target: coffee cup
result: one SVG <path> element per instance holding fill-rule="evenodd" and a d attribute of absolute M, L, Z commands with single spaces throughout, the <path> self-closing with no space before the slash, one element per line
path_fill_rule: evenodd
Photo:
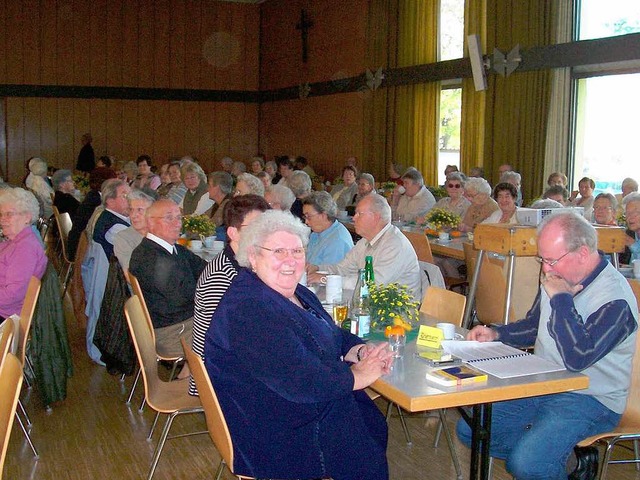
<path fill-rule="evenodd" d="M 442 241 L 448 241 L 450 240 L 450 236 L 449 232 L 439 232 L 439 240 Z"/>
<path fill-rule="evenodd" d="M 203 242 L 200 240 L 191 240 L 190 245 L 192 250 L 201 250 L 203 245 Z"/>
<path fill-rule="evenodd" d="M 330 274 L 322 277 L 322 283 L 326 285 L 326 289 L 325 300 L 328 303 L 338 302 L 342 301 L 342 278 L 340 275 Z"/>
<path fill-rule="evenodd" d="M 436 326 L 438 329 L 442 330 L 443 334 L 445 340 L 453 340 L 455 337 L 455 325 L 451 323 L 437 323 Z"/>
<path fill-rule="evenodd" d="M 634 276 L 636 279 L 640 279 L 640 260 L 636 259 L 635 261 L 634 259 L 632 263 L 633 267 L 633 272 Z"/>

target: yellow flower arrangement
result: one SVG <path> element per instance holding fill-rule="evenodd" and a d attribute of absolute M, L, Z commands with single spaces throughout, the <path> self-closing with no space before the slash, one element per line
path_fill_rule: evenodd
<path fill-rule="evenodd" d="M 418 311 L 419 303 L 414 300 L 407 286 L 396 283 L 389 284 L 369 284 L 369 302 L 371 321 L 371 328 L 378 330 L 384 330 L 385 327 L 394 325 L 394 321 L 396 317 L 402 317 L 405 322 L 412 324 L 418 321 Z"/>
<path fill-rule="evenodd" d="M 187 234 L 195 235 L 201 237 L 207 237 L 212 235 L 215 233 L 216 225 L 210 218 L 205 215 L 188 215 L 183 217 L 182 226 L 182 231 Z"/>
<path fill-rule="evenodd" d="M 458 215 L 442 208 L 434 208 L 426 215 L 425 219 L 426 223 L 430 225 L 436 231 L 456 229 L 459 225 L 461 221 L 461 217 Z"/>

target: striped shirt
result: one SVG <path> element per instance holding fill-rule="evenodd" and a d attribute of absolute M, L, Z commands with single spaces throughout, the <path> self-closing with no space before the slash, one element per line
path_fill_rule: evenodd
<path fill-rule="evenodd" d="M 204 349 L 205 335 L 209 327 L 213 315 L 221 300 L 237 274 L 239 267 L 235 259 L 235 255 L 228 243 L 224 250 L 208 263 L 200 277 L 196 286 L 194 310 L 193 337 L 192 350 L 204 360 Z M 199 395 L 192 375 L 189 384 L 189 394 L 194 395 Z"/>

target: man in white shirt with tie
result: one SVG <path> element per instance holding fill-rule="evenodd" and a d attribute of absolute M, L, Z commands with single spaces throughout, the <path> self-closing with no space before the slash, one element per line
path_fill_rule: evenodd
<path fill-rule="evenodd" d="M 320 282 L 322 275 L 318 271 L 341 275 L 343 279 L 343 287 L 347 289 L 354 289 L 357 278 L 358 270 L 365 267 L 365 256 L 373 256 L 374 277 L 377 284 L 399 283 L 408 287 L 417 301 L 421 301 L 421 277 L 417 256 L 410 242 L 400 230 L 391 224 L 391 210 L 385 198 L 377 194 L 372 193 L 363 198 L 356 206 L 354 218 L 356 233 L 363 238 L 357 242 L 353 249 L 349 251 L 341 262 L 333 265 L 308 265 L 307 270 L 311 284 Z"/>

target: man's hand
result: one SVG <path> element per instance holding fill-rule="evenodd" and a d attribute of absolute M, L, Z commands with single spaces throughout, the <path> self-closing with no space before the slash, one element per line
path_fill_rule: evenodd
<path fill-rule="evenodd" d="M 478 325 L 468 332 L 466 339 L 472 341 L 487 342 L 494 341 L 499 337 L 496 331 L 486 326 L 482 325 Z"/>
<path fill-rule="evenodd" d="M 545 290 L 549 298 L 553 298 L 556 294 L 563 293 L 568 293 L 572 296 L 574 296 L 584 288 L 581 284 L 575 285 L 571 285 L 563 278 L 552 273 L 550 273 L 541 275 L 541 284 Z"/>

